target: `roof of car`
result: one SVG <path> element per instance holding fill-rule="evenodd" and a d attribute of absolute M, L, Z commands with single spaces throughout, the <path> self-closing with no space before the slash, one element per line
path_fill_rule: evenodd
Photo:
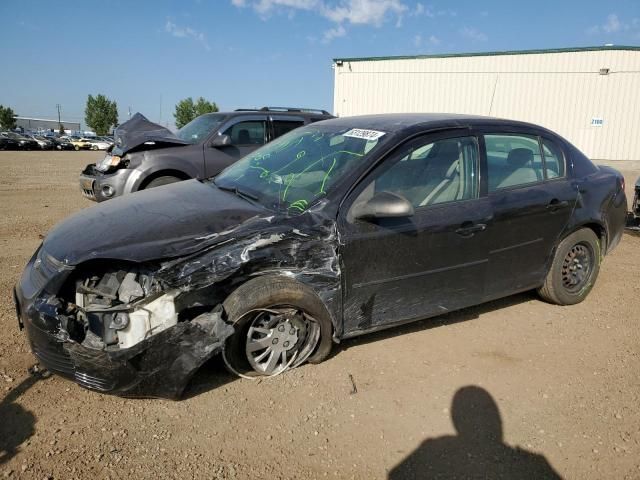
<path fill-rule="evenodd" d="M 543 128 L 533 124 L 518 121 L 486 116 L 445 113 L 396 113 L 394 114 L 382 114 L 342 117 L 323 121 L 322 124 L 330 124 L 354 128 L 375 129 L 387 132 L 396 132 L 415 126 L 438 128 L 439 127 L 460 127 L 483 124 L 519 126 Z"/>

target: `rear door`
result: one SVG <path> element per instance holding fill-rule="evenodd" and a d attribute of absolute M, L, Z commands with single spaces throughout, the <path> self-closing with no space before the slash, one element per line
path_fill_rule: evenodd
<path fill-rule="evenodd" d="M 344 292 L 344 328 L 347 335 L 409 320 L 427 317 L 481 302 L 483 295 L 488 250 L 486 226 L 491 220 L 491 211 L 488 199 L 480 196 L 478 178 L 480 159 L 477 138 L 468 132 L 458 132 L 424 136 L 408 142 L 364 179 L 346 201 L 339 220 L 343 247 L 341 251 Z M 416 210 L 413 216 L 405 218 L 353 219 L 349 213 L 353 205 L 363 201 L 382 191 L 392 192 L 409 200 Z"/>
<path fill-rule="evenodd" d="M 224 146 L 211 146 L 211 139 L 204 144 L 205 172 L 207 177 L 215 175 L 229 165 L 263 145 L 267 142 L 268 132 L 267 115 L 245 115 L 232 119 L 219 129 L 219 132 L 229 136 L 232 144 Z"/>
<path fill-rule="evenodd" d="M 486 131 L 483 136 L 483 153 L 487 168 L 487 187 L 493 213 L 493 221 L 488 231 L 490 246 L 485 299 L 497 298 L 512 293 L 538 287 L 543 281 L 549 259 L 559 236 L 567 224 L 577 199 L 577 190 L 567 178 L 565 156 L 561 148 L 550 139 L 541 137 L 533 133 Z"/>

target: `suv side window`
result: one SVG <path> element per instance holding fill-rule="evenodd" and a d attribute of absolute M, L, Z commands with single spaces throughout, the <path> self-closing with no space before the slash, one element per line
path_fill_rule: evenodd
<path fill-rule="evenodd" d="M 417 145 L 407 154 L 380 175 L 376 175 L 373 181 L 362 193 L 356 202 L 365 201 L 376 193 L 386 191 L 401 195 L 411 202 L 415 208 L 475 198 L 478 196 L 478 179 L 479 151 L 477 139 L 473 136 L 445 139 Z"/>
<path fill-rule="evenodd" d="M 274 133 L 274 137 L 276 138 L 296 128 L 300 127 L 304 125 L 304 120 L 279 120 L 275 118 L 273 120 Z"/>
<path fill-rule="evenodd" d="M 544 158 L 546 178 L 551 179 L 565 176 L 565 167 L 564 156 L 561 149 L 553 142 L 543 138 L 542 141 Z"/>
<path fill-rule="evenodd" d="M 502 135 L 484 135 L 487 156 L 488 174 L 488 191 L 492 192 L 497 190 L 536 183 L 544 181 L 543 162 L 538 137 L 534 136 L 506 134 Z"/>
<path fill-rule="evenodd" d="M 236 123 L 229 128 L 223 133 L 230 136 L 232 145 L 240 146 L 249 145 L 261 145 L 265 143 L 265 121 L 253 120 Z"/>

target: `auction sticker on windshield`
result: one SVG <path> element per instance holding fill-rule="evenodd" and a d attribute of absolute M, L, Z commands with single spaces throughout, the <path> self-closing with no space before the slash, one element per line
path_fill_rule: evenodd
<path fill-rule="evenodd" d="M 359 138 L 367 140 L 376 140 L 386 134 L 385 132 L 363 129 L 354 128 L 343 134 L 344 137 L 348 137 Z"/>

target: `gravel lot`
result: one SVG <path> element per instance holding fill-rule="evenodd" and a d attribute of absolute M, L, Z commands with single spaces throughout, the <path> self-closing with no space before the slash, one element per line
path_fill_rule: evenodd
<path fill-rule="evenodd" d="M 0 477 L 19 478 L 337 478 L 410 478 L 467 477 L 475 464 L 477 477 L 538 478 L 555 474 L 565 478 L 640 478 L 640 336 L 637 323 L 640 309 L 640 237 L 627 235 L 614 253 L 605 260 L 595 287 L 584 304 L 562 308 L 540 302 L 533 293 L 523 294 L 383 333 L 343 343 L 329 360 L 316 366 L 305 366 L 274 379 L 258 381 L 233 379 L 215 359 L 198 374 L 183 401 L 121 399 L 90 392 L 61 378 L 36 379 L 26 371 L 35 363 L 24 336 L 18 330 L 10 291 L 30 255 L 51 226 L 73 212 L 93 204 L 80 196 L 76 177 L 82 167 L 102 154 L 91 152 L 0 152 L 0 347 Z M 621 163 L 630 190 L 640 172 L 640 163 Z M 499 411 L 491 415 L 494 401 Z"/>

